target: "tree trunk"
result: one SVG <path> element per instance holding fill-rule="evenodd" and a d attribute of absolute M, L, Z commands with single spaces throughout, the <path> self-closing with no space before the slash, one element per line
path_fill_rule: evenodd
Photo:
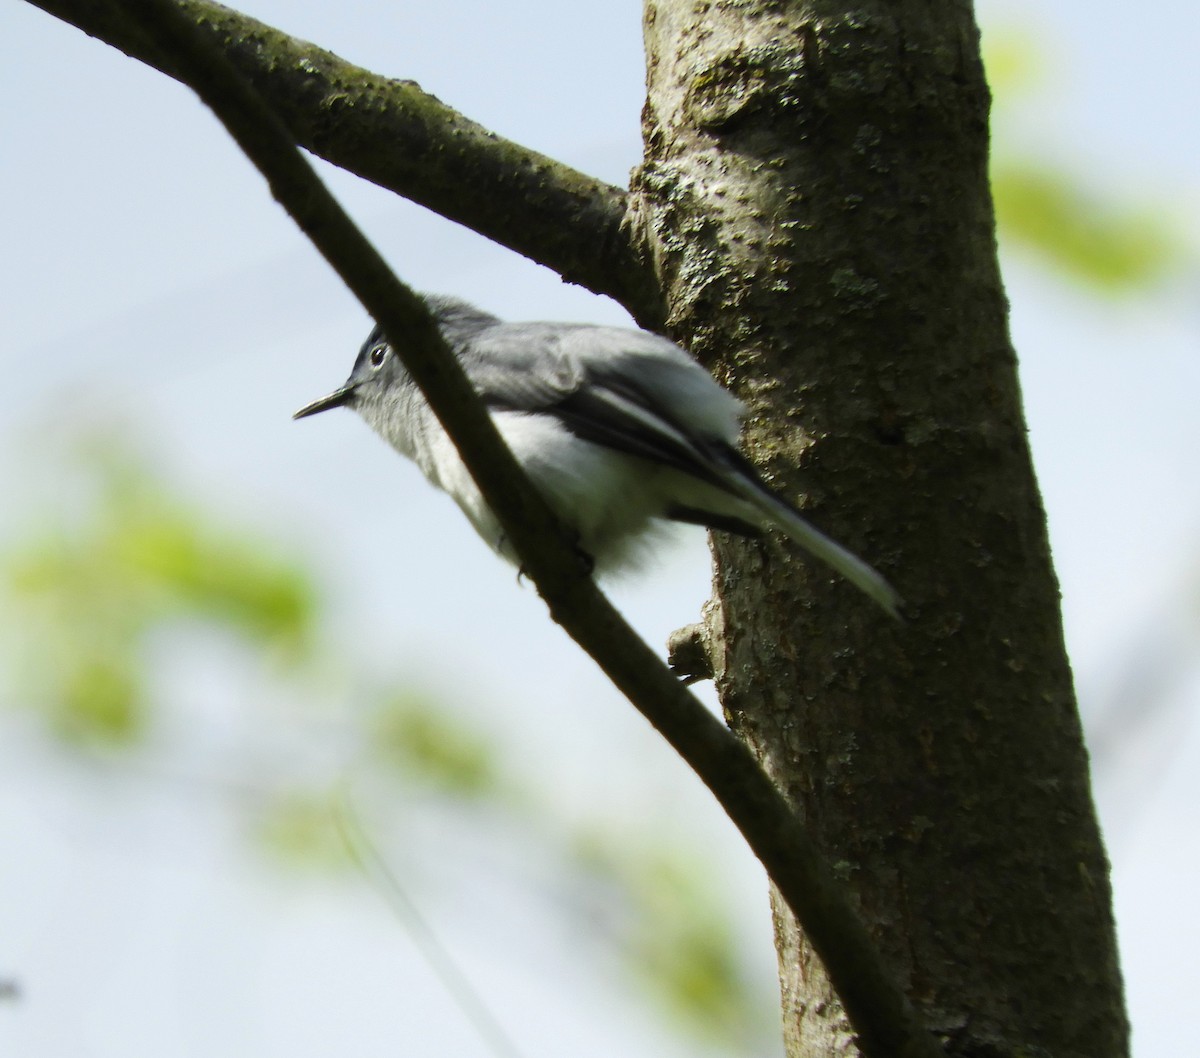
<path fill-rule="evenodd" d="M 953 1053 L 1101 1058 L 1128 1052 L 1107 863 L 1096 822 L 1041 505 L 1030 459 L 997 259 L 987 175 L 988 98 L 971 6 L 965 3 L 648 0 L 645 13 L 649 93 L 645 114 L 646 160 L 635 180 L 632 227 L 661 278 L 673 332 L 751 405 L 748 449 L 777 485 L 801 501 L 814 522 L 878 567 L 906 597 L 906 624 L 892 624 L 853 589 L 781 544 L 715 536 L 714 663 L 726 718 L 755 751 L 845 879 L 866 921 L 913 1000 Z M 779 900 L 774 902 L 788 1055 L 854 1054 L 848 1026 L 803 935 Z"/>

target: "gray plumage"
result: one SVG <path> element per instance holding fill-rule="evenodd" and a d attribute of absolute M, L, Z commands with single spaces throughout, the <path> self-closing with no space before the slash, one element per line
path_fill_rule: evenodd
<path fill-rule="evenodd" d="M 594 560 L 598 573 L 613 572 L 636 561 L 649 530 L 663 521 L 685 521 L 752 536 L 775 528 L 847 578 L 895 617 L 900 597 L 874 569 L 811 526 L 799 512 L 768 487 L 736 448 L 744 407 L 686 352 L 663 337 L 631 329 L 555 323 L 508 323 L 457 299 L 432 295 L 425 299 L 443 335 L 485 403 L 499 431 L 531 479 Z M 414 460 L 431 482 L 451 495 L 486 541 L 509 560 L 516 558 L 449 438 L 377 326 L 364 344 L 344 386 L 295 413 L 296 419 L 338 406 L 349 406 L 398 451 Z"/>

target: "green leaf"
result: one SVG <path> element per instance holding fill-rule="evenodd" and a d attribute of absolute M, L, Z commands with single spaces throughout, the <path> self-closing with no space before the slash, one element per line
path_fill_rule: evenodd
<path fill-rule="evenodd" d="M 352 861 L 334 815 L 334 797 L 325 791 L 289 790 L 278 793 L 267 803 L 256 828 L 263 845 L 281 859 L 289 863 L 307 866 L 348 867 Z"/>
<path fill-rule="evenodd" d="M 1100 201 L 1071 179 L 1038 165 L 1003 161 L 994 168 L 992 184 L 1001 234 L 1033 249 L 1067 275 L 1109 291 L 1137 289 L 1157 282 L 1181 262 L 1184 246 L 1172 235 L 1166 214 L 1158 209 Z"/>
<path fill-rule="evenodd" d="M 1036 89 L 1042 81 L 1046 65 L 1044 50 L 1035 34 L 1024 26 L 1008 25 L 986 29 L 982 35 L 982 53 L 988 84 L 999 102 L 1004 103 L 1011 97 Z"/>
<path fill-rule="evenodd" d="M 231 633 L 252 649 L 266 648 L 296 664 L 312 655 L 318 601 L 312 582 L 299 562 L 280 555 L 278 547 L 212 518 L 199 504 L 189 505 L 174 495 L 123 447 L 98 443 L 47 472 L 66 483 L 64 509 L 39 512 L 36 529 L 0 555 L 0 622 L 8 626 L 0 647 L 11 655 L 5 676 L 7 696 L 42 712 L 51 730 L 71 741 L 131 742 L 144 732 L 153 714 L 143 649 L 151 637 L 173 621 L 197 620 Z"/>
<path fill-rule="evenodd" d="M 608 882 L 609 895 L 618 905 L 604 919 L 611 924 L 608 935 L 618 942 L 625 967 L 637 980 L 641 990 L 660 1005 L 679 1026 L 700 1040 L 744 1047 L 747 1039 L 773 1031 L 772 1008 L 759 981 L 749 972 L 725 898 L 716 890 L 699 850 L 664 843 L 648 821 L 646 833 L 581 828 L 574 851 L 586 876 Z"/>
<path fill-rule="evenodd" d="M 122 654 L 111 653 L 101 656 L 80 654 L 68 660 L 68 668 L 60 673 L 56 693 L 51 696 L 52 724 L 61 737 L 72 742 L 94 744 L 123 744 L 134 740 L 141 735 L 146 723 L 146 705 L 134 660 Z"/>
<path fill-rule="evenodd" d="M 472 798 L 497 794 L 501 783 L 493 745 L 481 732 L 441 709 L 433 702 L 409 692 L 398 692 L 385 697 L 372 716 L 368 737 L 373 753 L 389 766 L 454 795 Z"/>
<path fill-rule="evenodd" d="M 310 645 L 315 613 L 315 594 L 310 579 L 293 563 L 280 559 L 272 547 L 249 537 L 204 523 L 195 511 L 181 511 L 164 498 L 128 512 L 117 512 L 108 546 L 115 560 L 133 579 L 157 590 L 168 607 L 176 613 L 195 616 L 232 627 L 257 642 L 302 654 Z"/>

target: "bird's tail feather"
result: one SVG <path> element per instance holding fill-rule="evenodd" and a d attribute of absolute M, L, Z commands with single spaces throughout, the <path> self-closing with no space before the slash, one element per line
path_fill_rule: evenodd
<path fill-rule="evenodd" d="M 738 493 L 764 515 L 769 525 L 778 529 L 812 555 L 825 563 L 856 586 L 895 619 L 901 620 L 900 609 L 903 600 L 897 591 L 869 564 L 812 526 L 794 509 L 754 476 L 735 472 L 733 476 Z"/>

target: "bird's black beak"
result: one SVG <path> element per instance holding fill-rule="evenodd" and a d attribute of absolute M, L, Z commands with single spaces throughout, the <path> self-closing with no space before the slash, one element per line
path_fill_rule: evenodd
<path fill-rule="evenodd" d="M 357 386 L 349 383 L 325 396 L 318 399 L 295 412 L 292 417 L 296 420 L 335 408 L 343 406 L 350 402 Z"/>

